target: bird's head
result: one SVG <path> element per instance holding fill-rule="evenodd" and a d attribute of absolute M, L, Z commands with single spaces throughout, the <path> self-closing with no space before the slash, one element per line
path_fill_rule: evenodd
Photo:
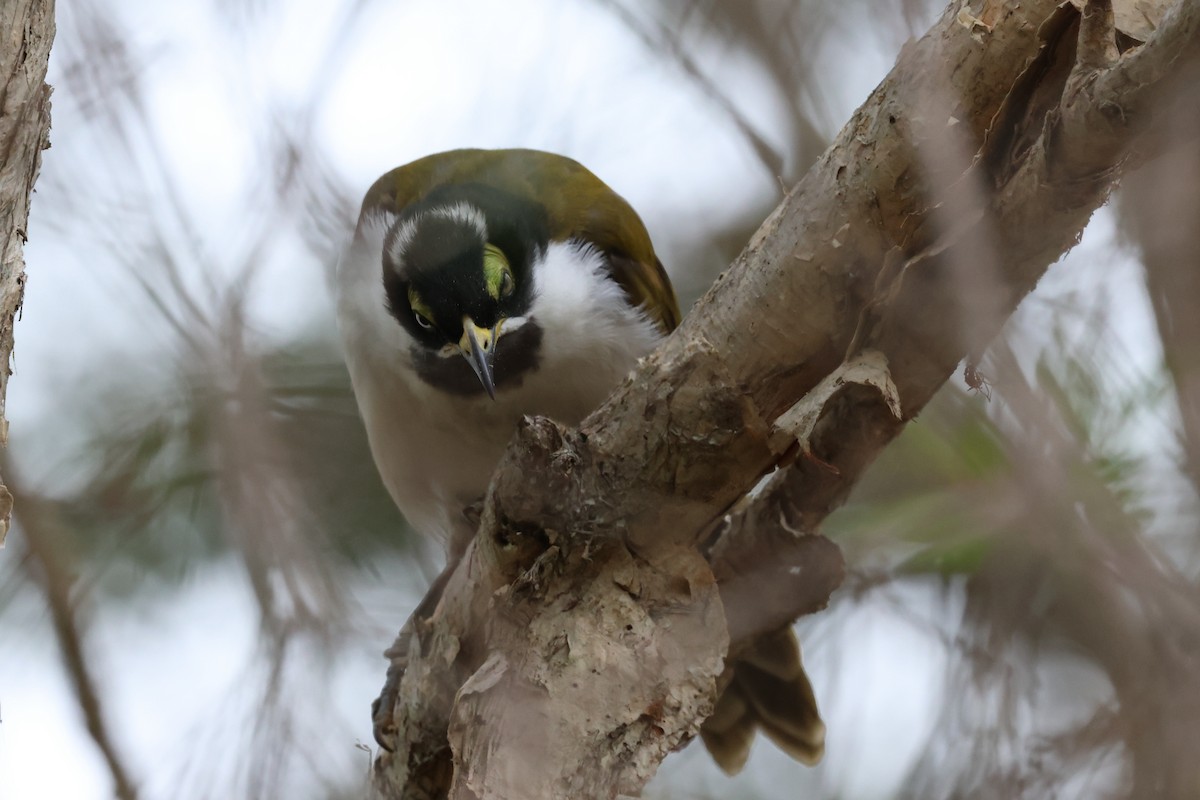
<path fill-rule="evenodd" d="M 527 359 L 535 356 L 537 341 L 529 341 L 535 325 L 521 335 L 532 300 L 531 264 L 545 237 L 538 236 L 537 215 L 490 195 L 480 187 L 468 186 L 434 194 L 394 222 L 383 241 L 383 274 L 388 310 L 415 342 L 416 366 L 428 382 L 457 394 L 473 394 L 484 390 L 494 399 L 497 384 L 528 367 Z"/>

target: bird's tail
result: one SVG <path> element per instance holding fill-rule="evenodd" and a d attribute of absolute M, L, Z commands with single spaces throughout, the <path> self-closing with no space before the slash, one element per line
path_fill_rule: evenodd
<path fill-rule="evenodd" d="M 806 765 L 815 765 L 824 753 L 825 727 L 820 717 L 813 691 L 801 661 L 799 645 L 792 628 L 788 626 L 758 639 L 750 648 L 728 664 L 722 679 L 727 682 L 713 713 L 701 726 L 701 738 L 714 760 L 723 771 L 731 775 L 740 771 L 746 762 L 756 731 L 760 729 L 787 754 Z"/>

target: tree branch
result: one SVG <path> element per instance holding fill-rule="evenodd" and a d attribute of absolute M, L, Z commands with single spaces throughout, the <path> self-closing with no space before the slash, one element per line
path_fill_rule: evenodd
<path fill-rule="evenodd" d="M 635 795 L 667 753 L 689 741 L 710 711 L 728 646 L 756 629 L 754 615 L 742 612 L 737 574 L 766 575 L 778 549 L 756 547 L 731 524 L 713 549 L 713 570 L 697 553 L 708 531 L 772 467 L 802 452 L 755 513 L 807 534 L 838 504 L 882 448 L 916 415 L 964 357 L 981 352 L 1047 267 L 1073 245 L 1149 125 L 1156 80 L 1131 89 L 1128 76 L 1165 76 L 1160 66 L 1196 49 L 1189 2 L 1167 17 L 1150 41 L 1109 64 L 1103 13 L 1082 27 L 1077 10 L 1035 0 L 1018 4 L 954 3 L 926 36 L 903 49 L 894 69 L 674 334 L 576 431 L 536 418 L 522 424 L 494 478 L 478 536 L 449 582 L 440 608 L 419 628 L 400 696 L 400 748 L 378 760 L 374 787 L 381 796 L 478 798 Z M 808 605 L 789 568 L 761 585 L 762 597 L 784 597 L 762 616 L 768 624 Z M 873 350 L 875 380 L 828 380 L 866 356 Z M 803 425 L 784 413 L 823 384 Z M 727 579 L 720 595 L 712 573 Z"/>

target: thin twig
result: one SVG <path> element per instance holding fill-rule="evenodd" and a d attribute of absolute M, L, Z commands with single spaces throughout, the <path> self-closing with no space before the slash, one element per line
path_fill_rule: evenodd
<path fill-rule="evenodd" d="M 697 63 L 685 50 L 677 37 L 665 26 L 660 24 L 654 31 L 617 0 L 599 0 L 600 4 L 606 7 L 652 50 L 666 49 L 682 69 L 727 116 L 731 122 L 745 138 L 772 181 L 783 173 L 783 159 L 776 148 L 772 147 L 713 81 L 702 73 Z"/>
<path fill-rule="evenodd" d="M 84 632 L 75 614 L 71 596 L 72 579 L 70 570 L 63 557 L 66 549 L 37 499 L 18 490 L 10 470 L 6 469 L 9 479 L 9 487 L 18 499 L 18 514 L 30 563 L 34 569 L 34 582 L 41 587 L 51 614 L 56 637 L 61 650 L 65 668 L 82 710 L 88 733 L 103 757 L 113 782 L 115 796 L 121 800 L 137 800 L 137 791 L 118 753 L 106 725 L 96 682 L 89 668 L 84 651 Z"/>

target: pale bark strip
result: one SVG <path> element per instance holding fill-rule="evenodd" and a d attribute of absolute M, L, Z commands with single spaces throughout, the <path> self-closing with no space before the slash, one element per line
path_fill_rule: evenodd
<path fill-rule="evenodd" d="M 707 528 L 796 442 L 774 422 L 847 359 L 868 346 L 884 354 L 904 421 L 915 416 L 964 356 L 980 351 L 1048 266 L 1074 244 L 1094 209 L 1104 202 L 1151 110 L 1155 83 L 1130 84 L 1130 76 L 1162 75 L 1155 58 L 1169 64 L 1198 46 L 1191 32 L 1196 2 L 1182 1 L 1146 45 L 1108 67 L 1075 60 L 1080 14 L 1053 2 L 995 3 L 954 3 L 930 33 L 903 49 L 895 68 L 679 329 L 578 432 L 541 420 L 525 423 L 495 476 L 480 534 L 452 579 L 440 609 L 423 631 L 402 690 L 399 750 L 379 758 L 375 788 L 382 796 L 444 796 L 453 756 L 452 797 L 563 797 L 585 786 L 593 798 L 638 792 L 665 754 L 693 734 L 706 713 L 727 630 L 710 616 L 716 600 L 688 552 Z M 904 425 L 877 388 L 851 382 L 824 401 L 792 480 L 793 518 L 810 530 L 841 500 L 865 467 Z M 949 126 L 976 154 L 974 182 L 980 194 L 950 227 L 934 212 L 953 195 L 921 167 L 930 143 L 943 141 Z M 961 309 L 956 290 L 982 235 L 996 253 L 981 277 L 996 292 L 985 315 Z M 520 727 L 539 726 L 538 747 L 553 730 L 553 753 L 514 753 L 508 748 L 514 717 L 508 703 L 520 704 Z M 609 666 L 635 662 L 645 652 L 692 654 L 691 664 L 655 663 L 641 675 Z M 1089 133 L 1101 122 L 1098 147 L 1090 147 Z"/>
<path fill-rule="evenodd" d="M 23 253 L 31 196 L 40 167 L 41 151 L 49 146 L 50 106 L 50 88 L 45 82 L 50 48 L 55 34 L 53 0 L 0 0 L 0 94 L 0 446 L 6 446 L 8 425 L 4 410 L 13 345 L 14 323 L 22 302 L 25 277 Z M 12 498 L 7 488 L 0 484 L 0 548 L 4 544 L 12 509 Z"/>

